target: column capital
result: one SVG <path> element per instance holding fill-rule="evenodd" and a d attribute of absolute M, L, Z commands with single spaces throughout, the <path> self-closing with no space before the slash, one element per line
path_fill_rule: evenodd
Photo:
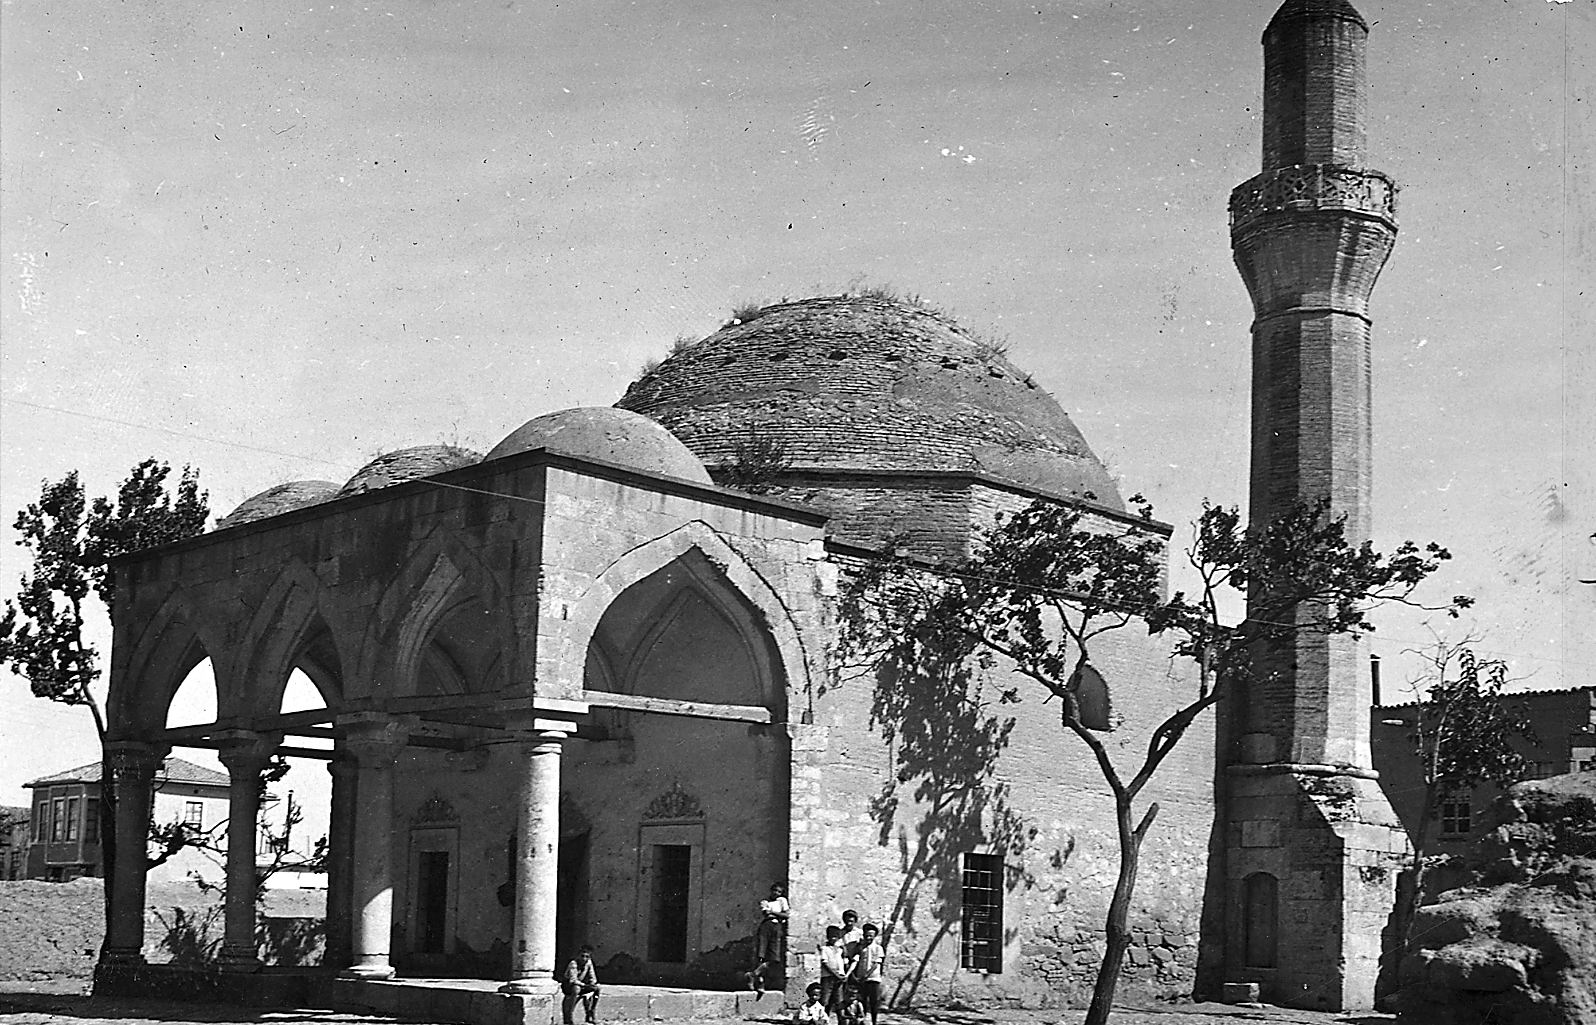
<path fill-rule="evenodd" d="M 104 767 L 114 783 L 148 783 L 163 762 L 170 750 L 170 746 L 137 740 L 105 741 L 103 748 Z"/>
<path fill-rule="evenodd" d="M 218 733 L 218 757 L 230 772 L 238 772 L 244 774 L 259 773 L 277 750 L 283 738 L 282 733 L 266 733 L 244 730 L 226 730 Z"/>
<path fill-rule="evenodd" d="M 373 713 L 357 713 L 353 715 L 337 717 L 336 724 L 344 733 L 341 748 L 361 766 L 390 765 L 405 745 L 410 734 L 420 723 L 415 716 L 390 716 Z"/>

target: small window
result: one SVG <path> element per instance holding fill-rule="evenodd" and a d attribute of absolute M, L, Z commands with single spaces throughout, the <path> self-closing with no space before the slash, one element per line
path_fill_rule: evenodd
<path fill-rule="evenodd" d="M 86 843 L 95 843 L 99 842 L 100 826 L 100 808 L 99 799 L 95 797 L 89 797 L 85 799 L 84 814 L 84 839 Z"/>
<path fill-rule="evenodd" d="M 64 840 L 65 818 L 65 798 L 56 798 L 52 801 L 51 814 L 50 836 L 51 842 L 59 842 Z"/>
<path fill-rule="evenodd" d="M 1440 810 L 1441 834 L 1445 836 L 1457 836 L 1469 834 L 1472 826 L 1472 808 L 1470 799 L 1466 794 L 1449 798 L 1441 803 Z"/>
<path fill-rule="evenodd" d="M 80 832 L 78 815 L 80 803 L 79 798 L 71 797 L 66 799 L 65 812 L 66 821 L 65 826 L 65 841 L 76 841 L 79 837 Z"/>
<path fill-rule="evenodd" d="M 183 824 L 196 830 L 203 829 L 203 803 L 199 801 L 187 801 L 185 805 Z"/>
<path fill-rule="evenodd" d="M 49 804 L 47 800 L 39 800 L 35 806 L 32 818 L 32 842 L 43 842 L 47 834 L 47 825 L 49 817 Z"/>
<path fill-rule="evenodd" d="M 1105 679 L 1092 665 L 1088 664 L 1081 667 L 1072 676 L 1070 685 L 1074 691 L 1081 724 L 1087 728 L 1096 731 L 1107 731 L 1111 729 L 1111 712 L 1109 691 Z"/>
<path fill-rule="evenodd" d="M 1001 855 L 969 853 L 962 858 L 961 968 L 996 974 L 1002 972 L 1003 898 L 1003 859 Z"/>

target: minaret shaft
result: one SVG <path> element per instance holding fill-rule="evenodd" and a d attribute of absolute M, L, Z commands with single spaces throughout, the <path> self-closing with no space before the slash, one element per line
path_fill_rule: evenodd
<path fill-rule="evenodd" d="M 1286 0 L 1265 30 L 1263 173 L 1235 188 L 1230 201 L 1232 253 L 1252 300 L 1252 432 L 1249 516 L 1254 527 L 1271 522 L 1299 503 L 1328 499 L 1332 514 L 1345 517 L 1349 541 L 1369 537 L 1371 484 L 1371 326 L 1368 301 L 1396 237 L 1395 186 L 1387 176 L 1365 168 L 1364 91 L 1366 24 L 1346 0 Z M 1252 654 L 1249 676 L 1228 701 L 1222 816 L 1225 823 L 1224 981 L 1256 981 L 1269 1002 L 1321 1009 L 1372 1007 L 1385 924 L 1406 839 L 1370 768 L 1368 737 L 1369 686 L 1361 644 L 1349 636 L 1328 638 L 1309 629 Z M 1300 625 L 1313 622 L 1319 610 L 1300 606 L 1291 614 Z"/>

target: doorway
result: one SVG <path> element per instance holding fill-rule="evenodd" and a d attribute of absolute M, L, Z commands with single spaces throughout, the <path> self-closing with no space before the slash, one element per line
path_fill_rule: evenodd
<path fill-rule="evenodd" d="M 657 844 L 652 846 L 652 866 L 653 885 L 651 895 L 649 961 L 683 964 L 687 959 L 691 880 L 692 876 L 692 847 L 684 844 Z"/>
<path fill-rule="evenodd" d="M 557 867 L 556 926 L 556 955 L 561 965 L 574 958 L 580 945 L 589 941 L 587 929 L 589 858 L 589 831 L 560 837 Z"/>
<path fill-rule="evenodd" d="M 424 954 L 441 954 L 445 951 L 449 882 L 450 854 L 448 850 L 419 851 L 417 871 L 416 952 Z"/>

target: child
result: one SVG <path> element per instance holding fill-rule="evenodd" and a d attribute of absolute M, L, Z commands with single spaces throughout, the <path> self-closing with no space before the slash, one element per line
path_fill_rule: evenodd
<path fill-rule="evenodd" d="M 796 1025 L 829 1025 L 829 1016 L 821 997 L 821 985 L 817 983 L 811 983 L 806 988 L 806 1001 L 796 1012 L 793 1020 Z"/>
<path fill-rule="evenodd" d="M 845 952 L 845 956 L 850 959 L 856 956 L 862 939 L 862 932 L 859 925 L 859 914 L 852 909 L 843 911 L 842 918 L 842 932 L 841 939 Z"/>
<path fill-rule="evenodd" d="M 822 1004 L 827 1012 L 835 1011 L 841 1002 L 843 983 L 847 975 L 848 967 L 841 941 L 841 930 L 836 926 L 826 926 L 826 942 L 819 947 L 821 965 L 820 982 Z"/>
<path fill-rule="evenodd" d="M 580 949 L 577 959 L 568 963 L 561 984 L 563 994 L 562 1013 L 564 1025 L 573 1025 L 573 1011 L 579 1000 L 583 1006 L 585 1018 L 588 1023 L 596 1022 L 596 1006 L 600 991 L 595 968 L 592 961 L 592 946 L 583 945 Z"/>
<path fill-rule="evenodd" d="M 760 901 L 761 920 L 756 930 L 754 967 L 747 977 L 750 988 L 755 990 L 757 999 L 762 998 L 765 988 L 765 976 L 771 966 L 785 963 L 784 941 L 786 926 L 790 911 L 790 905 L 782 883 L 772 883 L 769 898 Z"/>
<path fill-rule="evenodd" d="M 862 1025 L 865 1013 L 865 1009 L 853 987 L 845 984 L 843 1001 L 838 1012 L 838 1025 Z"/>
<path fill-rule="evenodd" d="M 879 928 L 873 924 L 865 924 L 862 928 L 862 941 L 851 976 L 852 985 L 858 994 L 864 1010 L 868 1012 L 871 1025 L 878 1025 L 879 1008 L 885 958 L 884 949 L 879 941 Z"/>

